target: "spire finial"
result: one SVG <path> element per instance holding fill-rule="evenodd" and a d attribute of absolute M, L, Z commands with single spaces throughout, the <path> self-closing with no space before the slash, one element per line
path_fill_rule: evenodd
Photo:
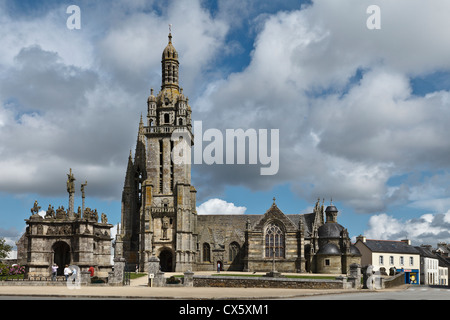
<path fill-rule="evenodd" d="M 172 28 L 172 24 L 169 24 L 169 34 L 168 39 L 169 37 L 169 43 L 171 43 L 172 37 L 171 32 Z"/>
<path fill-rule="evenodd" d="M 276 198 L 274 196 L 273 199 L 273 204 L 275 205 Z"/>

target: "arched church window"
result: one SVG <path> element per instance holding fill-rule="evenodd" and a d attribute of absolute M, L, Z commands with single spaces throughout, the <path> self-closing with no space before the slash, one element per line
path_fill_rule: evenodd
<path fill-rule="evenodd" d="M 285 248 L 285 238 L 284 233 L 280 227 L 276 223 L 272 223 L 267 226 L 265 233 L 265 258 L 273 258 L 274 256 L 277 258 L 284 258 Z"/>
<path fill-rule="evenodd" d="M 229 246 L 229 261 L 231 261 L 231 262 L 235 260 L 239 253 L 240 247 L 238 243 L 236 242 L 232 242 Z"/>
<path fill-rule="evenodd" d="M 203 243 L 203 262 L 209 262 L 211 261 L 210 256 L 210 245 L 207 243 Z"/>
<path fill-rule="evenodd" d="M 164 113 L 164 123 L 167 124 L 170 122 L 170 115 L 166 113 L 165 115 Z"/>

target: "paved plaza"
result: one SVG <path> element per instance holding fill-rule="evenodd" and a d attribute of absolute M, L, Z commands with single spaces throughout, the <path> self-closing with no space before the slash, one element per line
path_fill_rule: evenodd
<path fill-rule="evenodd" d="M 132 279 L 129 286 L 97 286 L 93 285 L 87 286 L 82 286 L 78 289 L 65 286 L 43 286 L 39 285 L 33 286 L 0 286 L 0 300 L 2 296 L 28 296 L 39 297 L 43 299 L 56 297 L 91 298 L 95 297 L 133 299 L 181 299 L 185 300 L 190 299 L 215 299 L 219 300 L 224 299 L 242 300 L 255 299 L 290 299 L 298 297 L 310 296 L 328 294 L 356 293 L 361 290 L 327 289 L 294 289 L 272 288 L 234 288 L 202 287 L 149 287 L 147 277 L 145 276 L 136 279 Z M 166 278 L 177 273 L 166 273 Z M 404 287 L 390 290 L 403 290 Z M 204 272 L 203 274 L 213 274 Z"/>

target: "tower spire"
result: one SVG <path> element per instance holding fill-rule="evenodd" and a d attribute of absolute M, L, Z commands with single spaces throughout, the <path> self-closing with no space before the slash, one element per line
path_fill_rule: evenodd
<path fill-rule="evenodd" d="M 171 25 L 169 25 L 168 43 L 162 54 L 162 89 L 168 88 L 179 89 L 178 80 L 179 63 L 178 58 L 178 54 L 172 43 Z"/>

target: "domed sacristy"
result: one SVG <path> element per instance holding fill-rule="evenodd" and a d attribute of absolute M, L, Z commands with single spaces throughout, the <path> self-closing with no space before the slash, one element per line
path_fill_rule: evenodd
<path fill-rule="evenodd" d="M 337 221 L 338 210 L 337 209 L 332 203 L 326 208 L 325 213 L 327 221 L 328 222 L 332 222 L 336 223 Z"/>
<path fill-rule="evenodd" d="M 358 249 L 351 244 L 347 229 L 338 223 L 337 224 L 338 209 L 332 203 L 325 209 L 326 222 L 318 228 L 317 234 L 318 236 L 318 250 L 316 256 L 316 272 L 321 273 L 346 273 L 349 266 L 354 262 L 358 263 L 360 259 L 361 255 Z"/>
<path fill-rule="evenodd" d="M 360 257 L 362 255 L 359 250 L 355 245 L 351 245 L 350 247 L 350 251 L 349 253 L 354 256 L 358 256 Z"/>
<path fill-rule="evenodd" d="M 321 247 L 317 253 L 317 255 L 341 255 L 341 252 L 337 245 L 336 245 L 333 243 L 327 243 L 327 244 Z"/>
<path fill-rule="evenodd" d="M 337 223 L 332 223 L 328 222 L 318 228 L 318 234 L 319 238 L 323 239 L 328 238 L 339 238 L 344 228 L 343 226 Z"/>

